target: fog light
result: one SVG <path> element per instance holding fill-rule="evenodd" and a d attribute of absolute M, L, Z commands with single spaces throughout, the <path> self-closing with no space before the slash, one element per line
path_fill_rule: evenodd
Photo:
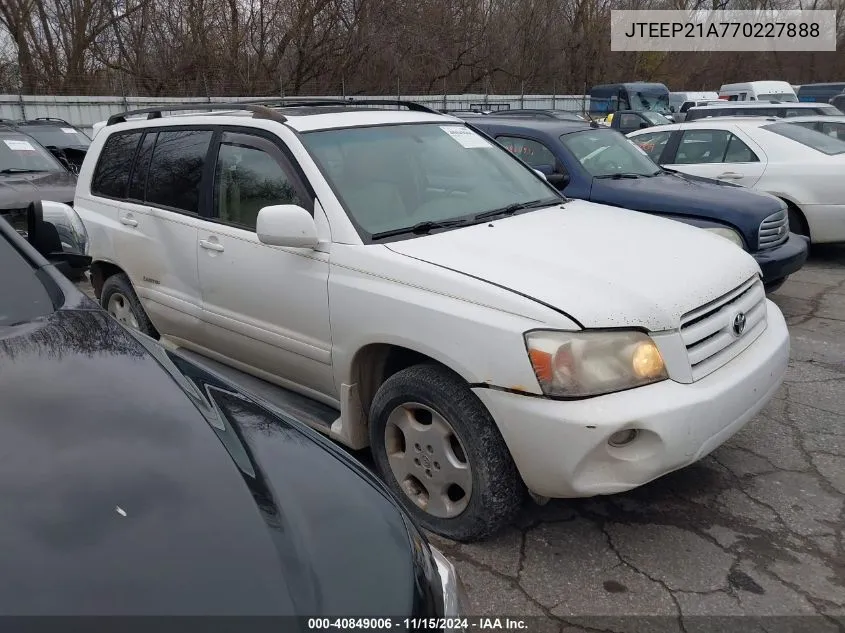
<path fill-rule="evenodd" d="M 610 436 L 608 442 L 611 446 L 618 447 L 624 446 L 634 441 L 638 435 L 638 429 L 627 429 L 622 431 L 617 432 Z"/>

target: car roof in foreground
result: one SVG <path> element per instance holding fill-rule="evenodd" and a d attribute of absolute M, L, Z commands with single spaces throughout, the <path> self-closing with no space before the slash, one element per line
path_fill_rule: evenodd
<path fill-rule="evenodd" d="M 696 110 L 704 110 L 724 108 L 772 108 L 795 109 L 793 108 L 806 109 L 811 109 L 823 105 L 830 105 L 821 103 L 770 101 L 732 101 L 722 100 L 721 102 L 698 106 L 694 106 Z"/>
<path fill-rule="evenodd" d="M 709 128 L 722 126 L 759 127 L 768 124 L 785 122 L 791 120 L 787 118 L 780 118 L 768 116 L 727 116 L 723 117 L 712 117 L 681 122 L 676 124 L 674 129 Z M 640 131 L 644 132 L 649 131 L 654 131 L 658 128 L 667 128 L 670 126 L 655 126 L 655 130 L 648 128 Z"/>

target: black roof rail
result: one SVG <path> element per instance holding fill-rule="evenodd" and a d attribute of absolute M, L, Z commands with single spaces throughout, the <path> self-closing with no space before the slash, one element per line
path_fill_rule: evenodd
<path fill-rule="evenodd" d="M 133 116 L 147 114 L 147 119 L 153 119 L 162 118 L 162 112 L 189 111 L 223 111 L 240 110 L 253 112 L 253 118 L 264 118 L 283 122 L 287 119 L 282 115 L 263 105 L 232 103 L 210 103 L 201 104 L 183 104 L 146 108 L 131 110 L 110 116 L 106 123 L 107 126 L 125 122 L 127 116 Z"/>
<path fill-rule="evenodd" d="M 57 122 L 67 124 L 72 125 L 65 120 L 61 118 L 53 117 L 37 117 L 33 121 Z"/>
<path fill-rule="evenodd" d="M 238 102 L 244 104 L 275 105 L 279 107 L 293 107 L 338 106 L 379 105 L 405 107 L 411 111 L 440 114 L 437 109 L 412 101 L 400 99 L 391 99 L 360 97 L 349 97 L 345 98 L 325 97 L 310 98 L 296 97 L 269 97 L 253 100 Z"/>
<path fill-rule="evenodd" d="M 381 105 L 389 105 L 405 107 L 409 110 L 434 114 L 440 114 L 437 110 L 415 102 L 398 99 L 340 98 L 317 98 L 280 97 L 276 98 L 264 98 L 246 101 L 227 103 L 181 104 L 169 106 L 153 107 L 127 111 L 110 116 L 105 125 L 109 126 L 119 123 L 126 122 L 126 117 L 147 114 L 147 119 L 162 118 L 162 112 L 187 111 L 220 111 L 239 110 L 253 112 L 253 118 L 264 118 L 282 122 L 287 120 L 284 115 L 272 109 L 273 107 L 282 108 L 332 106 Z"/>

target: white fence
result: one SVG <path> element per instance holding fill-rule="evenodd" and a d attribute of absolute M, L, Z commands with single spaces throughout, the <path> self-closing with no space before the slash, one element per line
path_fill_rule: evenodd
<path fill-rule="evenodd" d="M 51 117 L 62 119 L 90 133 L 94 123 L 107 119 L 111 115 L 128 110 L 177 104 L 206 103 L 222 103 L 253 100 L 260 97 L 173 98 L 157 97 L 34 96 L 0 95 L 0 118 L 15 120 Z M 589 97 L 584 95 L 504 95 L 463 94 L 455 95 L 377 95 L 370 98 L 399 99 L 414 101 L 438 109 L 464 110 L 478 107 L 496 109 L 507 107 L 518 108 L 564 109 L 581 112 L 586 110 L 589 105 Z M 356 98 L 365 98 L 356 94 Z"/>

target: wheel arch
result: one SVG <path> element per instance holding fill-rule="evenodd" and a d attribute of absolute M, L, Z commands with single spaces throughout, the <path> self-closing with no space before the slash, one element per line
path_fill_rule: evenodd
<path fill-rule="evenodd" d="M 108 278 L 116 274 L 127 274 L 120 266 L 106 260 L 97 260 L 91 263 L 90 268 L 91 282 L 96 298 L 100 300 L 103 285 Z"/>

